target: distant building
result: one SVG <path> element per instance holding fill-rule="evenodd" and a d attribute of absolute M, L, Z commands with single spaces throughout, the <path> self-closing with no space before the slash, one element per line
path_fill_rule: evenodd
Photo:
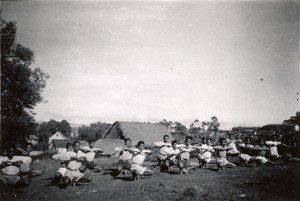
<path fill-rule="evenodd" d="M 146 146 L 154 146 L 153 143 L 154 142 L 162 141 L 164 135 L 169 135 L 169 137 L 170 141 L 174 140 L 173 136 L 171 135 L 166 127 L 161 124 L 158 123 L 154 124 L 150 123 L 130 122 L 117 121 L 108 128 L 104 135 L 104 139 L 119 139 L 123 140 L 126 138 L 130 138 L 132 141 L 133 145 L 137 144 L 137 142 L 141 140 L 144 141 Z"/>
<path fill-rule="evenodd" d="M 56 133 L 52 135 L 49 139 L 48 143 L 49 151 L 53 153 L 57 153 L 62 151 L 67 148 L 64 147 L 66 147 L 66 143 L 70 141 L 69 138 L 68 138 L 65 136 L 60 132 L 56 132 Z"/>

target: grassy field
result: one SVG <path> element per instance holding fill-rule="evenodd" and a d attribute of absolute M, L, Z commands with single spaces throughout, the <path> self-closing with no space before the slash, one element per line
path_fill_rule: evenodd
<path fill-rule="evenodd" d="M 102 175 L 90 172 L 88 169 L 86 174 L 94 180 L 85 186 L 68 187 L 67 189 L 60 189 L 56 186 L 45 186 L 49 181 L 43 179 L 53 176 L 60 164 L 48 158 L 34 162 L 33 167 L 44 171 L 42 176 L 31 178 L 30 186 L 14 192 L 10 189 L 1 189 L 1 200 L 26 200 L 35 201 L 45 200 L 49 201 L 68 200 L 86 200 L 90 201 L 95 200 L 300 200 L 300 164 L 292 165 L 285 165 L 281 163 L 273 167 L 262 166 L 257 168 L 255 167 L 238 167 L 235 169 L 226 169 L 223 171 L 213 171 L 208 168 L 191 170 L 189 175 L 181 175 L 164 173 L 160 173 L 158 168 L 154 168 L 156 171 L 155 175 L 150 178 L 133 181 L 119 179 L 115 179 L 109 174 Z M 100 158 L 95 160 L 103 167 L 108 168 L 113 166 L 117 161 L 117 159 Z"/>

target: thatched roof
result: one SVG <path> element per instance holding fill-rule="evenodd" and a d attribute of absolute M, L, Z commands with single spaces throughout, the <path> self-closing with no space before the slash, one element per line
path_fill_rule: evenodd
<path fill-rule="evenodd" d="M 169 135 L 170 142 L 174 139 L 172 135 L 168 132 L 168 129 L 164 126 L 160 124 L 145 123 L 133 122 L 128 122 L 118 121 L 111 125 L 111 126 L 106 132 L 104 136 L 104 138 L 109 139 L 122 139 L 129 138 L 132 140 L 133 144 L 134 145 L 138 144 L 136 143 L 141 140 L 145 142 L 146 146 L 153 146 L 153 142 L 158 142 L 163 140 L 163 136 L 165 135 Z"/>
<path fill-rule="evenodd" d="M 95 148 L 103 149 L 102 150 L 104 155 L 105 154 L 111 154 L 115 152 L 115 148 L 120 147 L 122 147 L 124 144 L 124 140 L 116 139 L 100 139 L 95 142 Z"/>

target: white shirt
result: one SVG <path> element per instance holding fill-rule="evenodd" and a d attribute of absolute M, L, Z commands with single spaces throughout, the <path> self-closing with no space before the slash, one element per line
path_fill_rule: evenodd
<path fill-rule="evenodd" d="M 152 152 L 149 150 L 144 150 L 140 151 L 139 149 L 140 153 L 137 153 L 139 154 L 133 156 L 132 159 L 133 163 L 140 165 L 143 163 L 146 157 L 147 153 Z"/>
<path fill-rule="evenodd" d="M 215 151 L 213 147 L 211 146 L 206 145 L 208 144 L 204 144 L 199 147 L 201 155 L 202 156 L 206 158 L 211 158 L 212 156 L 212 152 L 213 152 Z"/>
<path fill-rule="evenodd" d="M 189 160 L 190 156 L 190 152 L 196 149 L 192 146 L 191 145 L 187 146 L 186 145 L 182 147 L 181 145 L 180 148 L 179 148 L 182 153 L 180 154 L 180 158 L 182 159 Z"/>
<path fill-rule="evenodd" d="M 26 156 L 13 156 L 12 160 L 7 157 L 0 157 L 0 164 L 2 164 L 2 163 L 7 161 L 10 162 L 22 161 L 22 163 L 29 163 L 33 160 L 30 157 Z M 19 167 L 12 165 L 8 166 L 7 166 L 2 169 L 3 173 L 7 175 L 15 175 L 19 173 Z"/>
<path fill-rule="evenodd" d="M 233 148 L 227 152 L 229 153 L 233 153 L 231 154 L 239 153 L 239 152 L 236 146 L 236 140 L 232 140 L 228 139 L 226 140 L 228 144 L 228 147 Z"/>
<path fill-rule="evenodd" d="M 171 143 L 166 142 L 168 143 L 164 142 L 154 142 L 153 144 L 157 147 L 170 146 L 168 147 L 172 146 Z"/>
<path fill-rule="evenodd" d="M 282 142 L 274 141 L 266 141 L 266 145 L 270 146 L 270 155 L 273 156 L 279 156 L 278 149 L 277 150 L 277 145 L 280 145 L 281 143 Z"/>
<path fill-rule="evenodd" d="M 76 154 L 74 151 L 72 151 L 63 153 L 54 155 L 52 157 L 53 159 L 62 161 L 66 161 L 70 160 L 68 164 L 68 168 L 72 170 L 77 170 L 81 167 L 82 163 L 80 161 L 72 160 L 70 159 L 73 157 L 75 157 L 77 159 L 81 157 L 86 157 L 86 154 L 79 150 Z"/>
<path fill-rule="evenodd" d="M 119 159 L 125 161 L 130 160 L 131 159 L 133 155 L 130 151 L 129 151 L 125 149 L 129 147 L 124 147 L 122 151 L 119 156 Z"/>
<path fill-rule="evenodd" d="M 94 147 L 93 148 L 87 147 L 81 147 L 82 150 L 87 151 L 86 155 L 87 161 L 93 161 L 95 157 L 96 153 L 96 151 L 100 151 L 102 150 Z"/>
<path fill-rule="evenodd" d="M 241 147 L 253 148 L 254 146 L 250 144 L 246 144 L 242 143 L 238 145 Z"/>

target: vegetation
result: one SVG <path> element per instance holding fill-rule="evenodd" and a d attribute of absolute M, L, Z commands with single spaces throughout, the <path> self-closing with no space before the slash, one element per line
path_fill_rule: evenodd
<path fill-rule="evenodd" d="M 41 94 L 46 85 L 46 80 L 50 77 L 39 68 L 30 68 L 34 61 L 34 52 L 18 43 L 16 36 L 17 31 L 15 22 L 6 22 L 2 20 L 0 23 L 1 25 L 1 124 L 1 141 L 2 145 L 6 144 L 13 141 L 18 141 L 22 139 L 27 135 L 35 132 L 36 125 L 33 115 L 34 115 L 33 110 L 36 105 L 37 104 L 43 101 Z"/>
<path fill-rule="evenodd" d="M 298 111 L 297 113 L 296 111 L 296 115 L 291 117 L 287 120 L 285 120 L 284 119 L 283 124 L 296 124 L 300 125 L 300 111 Z"/>
<path fill-rule="evenodd" d="M 78 137 L 80 140 L 91 141 L 95 141 L 103 137 L 104 137 L 104 135 L 105 131 L 109 128 L 111 124 L 99 122 L 94 122 L 96 123 L 91 123 L 90 126 L 83 126 L 79 127 L 78 132 Z"/>
<path fill-rule="evenodd" d="M 67 137 L 70 137 L 71 132 L 71 128 L 70 124 L 66 120 L 62 120 L 61 122 L 51 119 L 50 121 L 41 123 L 38 127 L 37 130 L 38 136 L 42 142 L 48 142 L 49 137 L 55 133 L 59 131 Z"/>

